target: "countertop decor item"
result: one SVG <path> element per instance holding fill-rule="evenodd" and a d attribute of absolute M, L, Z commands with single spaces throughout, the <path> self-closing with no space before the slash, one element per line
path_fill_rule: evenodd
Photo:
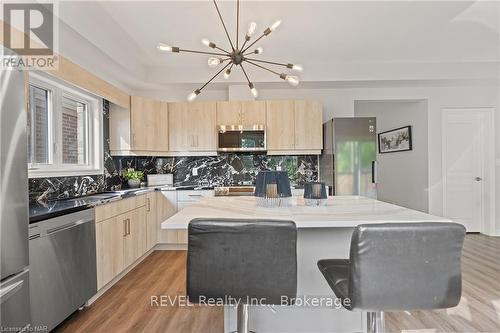
<path fill-rule="evenodd" d="M 141 181 L 144 177 L 144 173 L 142 171 L 138 171 L 134 169 L 128 169 L 123 175 L 123 177 L 127 180 L 129 188 L 136 188 L 140 187 L 141 183 Z"/>
<path fill-rule="evenodd" d="M 257 176 L 254 195 L 257 197 L 257 204 L 264 207 L 273 207 L 290 206 L 292 194 L 287 172 L 285 171 L 260 171 Z"/>
<path fill-rule="evenodd" d="M 325 204 L 327 197 L 327 193 L 325 183 L 321 182 L 309 182 L 304 184 L 304 194 L 305 204 L 309 206 L 319 206 Z"/>
<path fill-rule="evenodd" d="M 303 68 L 301 65 L 289 63 L 283 63 L 272 61 L 257 59 L 253 56 L 260 55 L 263 51 L 262 47 L 251 48 L 264 37 L 268 36 L 272 32 L 281 24 L 281 20 L 277 20 L 270 26 L 265 29 L 261 35 L 248 45 L 247 45 L 255 31 L 257 26 L 255 22 L 250 23 L 241 45 L 239 37 L 240 32 L 239 28 L 240 22 L 240 1 L 236 0 L 236 39 L 234 44 L 230 36 L 216 1 L 213 0 L 214 5 L 221 22 L 224 29 L 230 45 L 230 49 L 220 47 L 213 42 L 207 39 L 202 39 L 202 43 L 206 46 L 214 50 L 210 52 L 186 49 L 161 43 L 157 45 L 157 51 L 178 53 L 182 52 L 196 54 L 209 55 L 208 62 L 208 66 L 212 68 L 225 65 L 203 85 L 187 96 L 188 101 L 193 101 L 210 82 L 223 72 L 224 79 L 228 79 L 234 66 L 239 66 L 245 76 L 252 94 L 256 98 L 258 94 L 254 84 L 249 78 L 244 68 L 243 63 L 265 70 L 276 75 L 293 86 L 299 85 L 299 77 L 286 73 L 275 71 L 264 66 L 263 64 L 268 65 L 284 67 L 291 71 L 297 71 L 301 72 Z"/>

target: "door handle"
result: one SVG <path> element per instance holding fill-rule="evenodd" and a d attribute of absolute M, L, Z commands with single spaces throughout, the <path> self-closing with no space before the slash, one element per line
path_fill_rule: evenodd
<path fill-rule="evenodd" d="M 480 177 L 475 177 L 475 181 L 479 181 L 477 182 L 482 181 L 482 178 Z"/>
<path fill-rule="evenodd" d="M 127 219 L 123 220 L 124 231 L 123 236 L 124 237 L 128 236 L 127 235 Z"/>
<path fill-rule="evenodd" d="M 372 161 L 371 169 L 371 173 L 372 183 L 375 184 L 376 182 L 376 161 Z"/>
<path fill-rule="evenodd" d="M 147 202 L 147 211 L 150 212 L 151 211 L 150 202 L 150 198 L 146 198 Z"/>
<path fill-rule="evenodd" d="M 130 224 L 130 218 L 127 219 L 128 233 L 126 234 L 130 235 L 131 231 Z"/>

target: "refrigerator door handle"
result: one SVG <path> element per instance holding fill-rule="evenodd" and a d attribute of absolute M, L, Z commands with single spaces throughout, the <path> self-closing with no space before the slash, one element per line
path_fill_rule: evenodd
<path fill-rule="evenodd" d="M 4 288 L 0 289 L 0 304 L 2 304 L 6 301 L 18 291 L 23 287 L 24 280 L 21 280 L 17 282 L 7 286 Z"/>
<path fill-rule="evenodd" d="M 375 184 L 376 182 L 376 161 L 372 161 L 371 169 L 372 173 L 372 183 Z"/>

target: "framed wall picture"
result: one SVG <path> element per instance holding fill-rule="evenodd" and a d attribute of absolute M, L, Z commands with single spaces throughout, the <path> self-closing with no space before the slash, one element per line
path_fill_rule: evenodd
<path fill-rule="evenodd" d="M 412 150 L 412 141 L 411 126 L 406 126 L 404 127 L 398 128 L 383 132 L 378 134 L 378 146 L 380 154 L 385 153 L 399 152 L 404 151 L 408 151 Z"/>

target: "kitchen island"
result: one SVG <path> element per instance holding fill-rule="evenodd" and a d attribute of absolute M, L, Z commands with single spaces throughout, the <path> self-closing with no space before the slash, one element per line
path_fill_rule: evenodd
<path fill-rule="evenodd" d="M 295 221 L 298 231 L 297 249 L 298 279 L 297 295 L 302 299 L 301 304 L 284 307 L 250 307 L 250 329 L 260 332 L 361 332 L 366 330 L 365 317 L 362 312 L 350 312 L 340 307 L 325 303 L 328 297 L 334 297 L 333 293 L 316 266 L 317 260 L 327 258 L 348 258 L 352 231 L 355 225 L 390 222 L 410 223 L 415 222 L 450 222 L 450 220 L 369 198 L 354 196 L 337 196 L 328 198 L 324 206 L 306 206 L 303 198 L 293 197 L 290 207 L 266 208 L 257 206 L 255 197 L 219 197 L 205 198 L 194 204 L 185 208 L 162 223 L 162 229 L 186 230 L 190 221 L 195 218 L 240 218 L 290 220 Z M 235 331 L 236 327 L 236 310 L 231 307 L 225 307 L 225 332 Z M 321 306 L 310 305 L 314 298 L 325 301 Z"/>

